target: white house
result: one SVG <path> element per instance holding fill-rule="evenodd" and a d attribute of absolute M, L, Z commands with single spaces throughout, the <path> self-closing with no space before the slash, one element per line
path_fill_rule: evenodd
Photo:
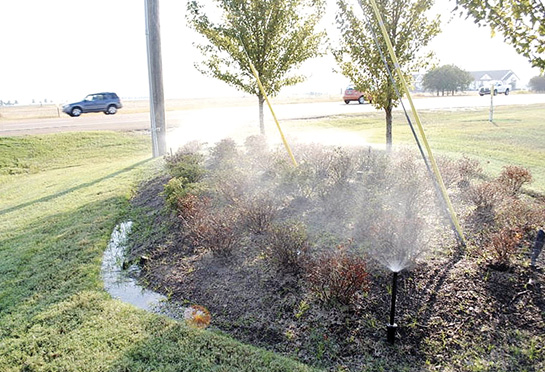
<path fill-rule="evenodd" d="M 472 71 L 469 73 L 473 76 L 474 80 L 469 86 L 469 90 L 477 90 L 484 86 L 490 86 L 492 83 L 500 81 L 504 84 L 511 86 L 511 91 L 516 90 L 520 82 L 519 77 L 511 70 L 492 70 L 490 71 Z"/>

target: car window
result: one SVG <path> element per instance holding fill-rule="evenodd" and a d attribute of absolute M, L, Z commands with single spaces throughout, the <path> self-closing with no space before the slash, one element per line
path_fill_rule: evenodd
<path fill-rule="evenodd" d="M 92 101 L 93 99 L 93 95 L 89 95 L 87 96 L 86 96 L 84 100 L 87 101 Z"/>

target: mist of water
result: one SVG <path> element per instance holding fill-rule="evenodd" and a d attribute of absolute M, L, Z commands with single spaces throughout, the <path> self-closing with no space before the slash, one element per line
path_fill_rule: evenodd
<path fill-rule="evenodd" d="M 211 148 L 200 148 L 201 152 L 210 154 L 208 179 L 215 184 L 214 188 L 229 197 L 225 202 L 256 200 L 267 200 L 277 206 L 279 218 L 296 220 L 304 222 L 318 250 L 333 249 L 338 245 L 350 241 L 351 248 L 379 262 L 394 273 L 413 266 L 419 259 L 424 259 L 432 250 L 430 243 L 436 235 L 443 233 L 448 226 L 441 217 L 433 187 L 426 174 L 422 160 L 416 154 L 405 151 L 395 151 L 389 154 L 382 150 L 365 146 L 327 146 L 315 143 L 300 143 L 291 146 L 299 166 L 293 167 L 283 148 L 266 142 L 264 138 L 254 137 L 246 139 L 244 147 L 231 140 L 224 140 Z M 195 151 L 194 142 L 190 147 Z"/>

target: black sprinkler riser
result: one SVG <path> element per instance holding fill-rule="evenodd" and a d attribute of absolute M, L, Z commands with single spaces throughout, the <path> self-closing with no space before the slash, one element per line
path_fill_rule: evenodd
<path fill-rule="evenodd" d="M 397 288 L 398 272 L 393 272 L 392 292 L 391 303 L 389 324 L 387 326 L 387 340 L 392 346 L 395 342 L 396 333 L 398 325 L 395 322 L 395 309 L 397 293 Z"/>

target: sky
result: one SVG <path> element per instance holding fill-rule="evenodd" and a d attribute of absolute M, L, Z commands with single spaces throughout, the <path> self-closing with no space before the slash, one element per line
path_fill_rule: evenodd
<path fill-rule="evenodd" d="M 24 103 L 45 101 L 62 102 L 79 100 L 89 93 L 104 91 L 114 91 L 123 98 L 146 98 L 149 94 L 146 48 L 144 0 L 0 0 L 0 100 Z M 439 64 L 453 64 L 468 71 L 509 69 L 515 72 L 524 86 L 530 78 L 539 74 L 539 70 L 534 68 L 509 45 L 505 44 L 501 35 L 492 38 L 488 27 L 477 27 L 472 21 L 453 16 L 450 12 L 454 5 L 454 0 L 437 0 L 431 13 L 442 15 L 442 33 L 433 40 L 429 47 L 434 50 Z M 160 0 L 160 12 L 164 89 L 166 98 L 195 98 L 241 96 L 245 95 L 222 82 L 201 75 L 193 66 L 201 57 L 192 44 L 199 36 L 188 28 L 185 19 L 185 0 Z M 304 63 L 300 70 L 309 78 L 305 83 L 285 89 L 281 94 L 292 95 L 313 93 L 338 94 L 349 82 L 346 78 L 333 72 L 334 62 L 331 55 Z M 328 0 L 328 13 L 323 25 L 332 27 L 335 2 Z"/>

